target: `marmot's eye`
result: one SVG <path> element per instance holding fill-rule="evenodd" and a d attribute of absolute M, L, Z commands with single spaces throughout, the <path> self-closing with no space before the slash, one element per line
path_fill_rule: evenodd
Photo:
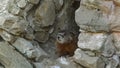
<path fill-rule="evenodd" d="M 60 39 L 59 35 L 57 38 Z"/>

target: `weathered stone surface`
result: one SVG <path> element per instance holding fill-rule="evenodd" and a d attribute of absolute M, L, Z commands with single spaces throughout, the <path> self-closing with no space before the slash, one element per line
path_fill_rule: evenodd
<path fill-rule="evenodd" d="M 110 57 L 102 57 L 102 59 L 106 65 L 105 68 L 119 68 L 119 56 L 118 55 L 114 55 Z"/>
<path fill-rule="evenodd" d="M 90 51 L 84 51 L 84 53 L 90 56 L 95 56 L 95 53 Z"/>
<path fill-rule="evenodd" d="M 21 9 L 16 5 L 18 4 L 15 4 L 15 0 L 9 0 L 9 2 L 7 6 L 7 8 L 8 12 L 9 12 L 15 15 L 18 15 Z"/>
<path fill-rule="evenodd" d="M 53 25 L 55 18 L 55 8 L 54 4 L 52 0 L 46 0 L 42 1 L 41 5 L 38 7 L 35 13 L 35 22 L 37 23 L 34 23 L 38 25 L 38 27 L 44 27 L 48 26 Z M 37 27 L 36 25 L 35 28 L 36 27 Z"/>
<path fill-rule="evenodd" d="M 5 68 L 2 66 L 0 66 L 0 68 Z"/>
<path fill-rule="evenodd" d="M 5 31 L 2 30 L 2 33 L 0 30 L 0 35 L 5 41 L 12 42 L 15 40 L 15 37 L 14 37 L 9 33 Z"/>
<path fill-rule="evenodd" d="M 75 55 L 73 57 L 76 62 L 88 68 L 104 68 L 104 64 L 105 65 L 103 61 L 98 57 L 91 57 L 88 55 L 84 53 L 85 52 L 79 49 L 78 48 L 75 52 Z"/>
<path fill-rule="evenodd" d="M 114 0 L 115 2 L 114 2 L 111 0 L 112 1 L 108 1 L 102 0 L 103 1 L 99 0 L 93 1 L 89 0 L 91 1 L 87 0 L 82 0 L 80 8 L 76 10 L 75 15 L 75 19 L 77 23 L 81 28 L 82 29 L 87 31 L 96 32 L 100 32 L 107 31 L 105 32 L 112 31 L 120 31 L 120 26 L 119 22 L 120 22 L 119 18 L 120 13 L 119 10 L 120 12 L 120 7 L 114 5 L 116 5 L 116 1 L 118 3 L 120 2 L 115 0 Z"/>
<path fill-rule="evenodd" d="M 9 32 L 10 33 L 14 34 L 15 35 L 19 35 L 24 32 L 28 24 L 28 22 L 22 18 L 17 16 L 14 16 L 10 14 L 4 14 L 0 16 L 1 23 L 0 24 L 0 28 L 1 28 Z M 9 16 L 6 16 L 7 15 Z"/>
<path fill-rule="evenodd" d="M 91 6 L 87 6 L 81 5 L 79 9 L 76 10 L 75 15 L 75 19 L 77 23 L 81 28 L 82 29 L 88 31 L 96 32 L 105 31 L 109 31 L 109 27 L 107 21 L 109 20 L 105 19 L 107 18 L 103 16 L 101 12 L 97 11 L 97 9 L 88 9 L 87 7 L 90 7 L 91 8 Z"/>
<path fill-rule="evenodd" d="M 29 0 L 27 1 L 33 4 L 39 4 L 37 3 L 41 0 Z"/>
<path fill-rule="evenodd" d="M 0 16 L 0 22 L 1 20 L 0 26 L 2 27 L 6 19 L 5 18 Z"/>
<path fill-rule="evenodd" d="M 49 36 L 48 32 L 43 31 L 39 32 L 41 31 L 35 33 L 35 39 L 40 42 L 44 42 L 43 43 L 47 41 L 49 37 Z"/>
<path fill-rule="evenodd" d="M 104 43 L 107 37 L 107 35 L 103 33 L 82 33 L 80 34 L 78 39 L 79 39 L 78 43 L 78 47 L 82 49 L 85 49 L 95 51 L 93 50 L 99 51 L 102 47 L 103 45 L 104 47 Z"/>
<path fill-rule="evenodd" d="M 18 38 L 15 42 L 14 44 L 13 42 L 13 46 L 16 48 L 22 53 L 28 56 L 27 52 L 28 53 L 29 53 L 30 51 L 30 53 L 34 51 L 32 51 L 34 47 L 33 46 L 31 43 L 23 38 Z"/>
<path fill-rule="evenodd" d="M 55 65 L 55 60 L 51 61 L 50 59 L 43 59 L 43 61 L 42 62 L 34 63 L 35 67 L 38 68 L 52 68 L 53 65 Z M 54 68 L 54 67 L 53 66 L 53 68 Z"/>
<path fill-rule="evenodd" d="M 22 19 L 23 20 L 19 20 L 13 24 L 11 28 L 9 29 L 10 31 L 10 33 L 17 35 L 19 35 L 24 32 L 28 25 L 28 22 L 26 20 Z"/>
<path fill-rule="evenodd" d="M 6 11 L 6 8 L 9 0 L 0 0 L 0 12 L 2 12 Z"/>
<path fill-rule="evenodd" d="M 120 0 L 113 0 L 113 1 L 116 6 L 120 6 Z"/>
<path fill-rule="evenodd" d="M 17 52 L 6 42 L 0 42 L 0 63 L 2 63 L 5 67 L 6 68 L 33 68 L 31 64 L 21 55 Z"/>
<path fill-rule="evenodd" d="M 120 38 L 120 33 L 114 33 L 116 32 L 112 33 L 113 38 L 115 47 L 117 50 L 118 51 L 120 51 L 120 40 L 119 36 Z"/>
<path fill-rule="evenodd" d="M 34 66 L 37 68 L 44 68 L 44 65 L 41 63 L 34 63 Z"/>
<path fill-rule="evenodd" d="M 42 57 L 43 56 L 47 56 L 47 55 L 40 47 L 38 48 L 39 47 L 34 47 L 32 43 L 30 41 L 26 40 L 23 38 L 18 38 L 13 45 L 15 47 L 23 54 L 29 58 L 34 58 L 38 59 Z"/>
<path fill-rule="evenodd" d="M 27 5 L 27 1 L 25 0 L 18 0 L 17 5 L 19 6 L 17 7 L 23 8 Z"/>
<path fill-rule="evenodd" d="M 65 1 L 63 0 L 63 5 L 62 5 L 61 9 L 60 9 L 61 11 L 59 11 L 57 17 L 56 17 L 56 22 L 59 22 L 56 24 L 56 29 L 60 29 L 60 30 L 69 30 L 69 31 L 76 33 L 76 32 L 73 31 L 79 30 L 78 30 L 74 20 L 74 13 L 71 13 L 74 12 L 74 8 L 73 7 L 71 7 L 73 2 L 72 0 Z M 71 8 L 69 8 L 70 6 Z M 60 0 L 59 0 L 60 1 Z M 62 9 L 62 10 L 61 10 Z M 59 30 L 58 31 L 59 31 Z"/>
<path fill-rule="evenodd" d="M 82 67 L 81 66 L 76 64 L 76 63 L 73 62 L 73 58 L 66 57 L 68 58 L 63 57 L 59 57 L 57 60 L 57 65 L 61 67 L 62 68 L 84 68 Z"/>
<path fill-rule="evenodd" d="M 33 29 L 29 26 L 28 26 L 25 31 L 25 38 L 29 40 L 33 40 L 35 37 L 33 33 L 34 33 Z"/>
<path fill-rule="evenodd" d="M 44 58 L 48 58 L 49 56 L 40 46 L 38 42 L 34 41 L 32 41 L 33 47 L 34 45 L 34 50 L 36 50 L 36 55 L 35 53 L 36 59 L 34 60 L 38 61 L 42 61 Z"/>
<path fill-rule="evenodd" d="M 106 68 L 117 68 L 119 64 L 119 56 L 115 55 L 114 56 L 108 59 L 109 60 L 107 66 L 106 64 Z"/>
<path fill-rule="evenodd" d="M 56 9 L 59 10 L 61 9 L 64 3 L 64 1 L 62 0 L 54 0 Z"/>
<path fill-rule="evenodd" d="M 102 49 L 103 56 L 108 57 L 112 57 L 114 55 L 116 50 L 114 46 L 113 40 L 113 36 L 112 35 L 108 35 L 108 36 L 104 44 L 104 47 Z"/>
<path fill-rule="evenodd" d="M 115 32 L 113 31 L 117 32 L 115 31 L 120 32 L 120 22 L 119 24 L 120 20 L 119 17 L 120 19 L 120 14 L 119 10 L 120 12 L 120 7 L 115 7 L 113 13 L 112 15 L 111 13 L 111 15 L 110 25 L 111 31 Z"/>
<path fill-rule="evenodd" d="M 120 64 L 119 66 L 120 47 L 119 43 L 120 41 L 119 37 L 120 35 L 120 21 L 119 17 L 120 13 L 120 0 L 81 0 L 81 2 L 80 7 L 76 10 L 75 15 L 75 19 L 77 23 L 80 28 L 81 33 L 80 34 L 78 38 L 78 47 L 79 47 L 75 52 L 74 58 L 76 62 L 80 64 L 81 65 L 85 66 L 87 68 L 119 68 Z M 97 51 L 99 52 L 96 52 Z M 100 64 L 102 65 L 99 65 Z"/>
<path fill-rule="evenodd" d="M 79 66 L 72 61 L 72 59 L 63 57 L 61 57 L 56 60 L 44 59 L 44 61 L 40 62 L 38 62 L 34 63 L 35 67 L 38 68 L 81 68 L 83 67 Z"/>
<path fill-rule="evenodd" d="M 0 16 L 1 24 L 0 23 L 1 28 L 7 30 L 11 28 L 11 27 L 15 22 L 15 21 L 19 20 L 17 19 L 19 18 L 11 15 L 8 15 L 8 17 L 3 15 L 7 15 L 8 14 L 4 14 Z M 16 20 L 13 20 L 14 19 Z"/>
<path fill-rule="evenodd" d="M 33 4 L 29 4 L 25 6 L 27 7 L 23 10 L 25 10 L 27 12 L 34 6 Z M 27 14 L 26 12 L 26 16 Z"/>

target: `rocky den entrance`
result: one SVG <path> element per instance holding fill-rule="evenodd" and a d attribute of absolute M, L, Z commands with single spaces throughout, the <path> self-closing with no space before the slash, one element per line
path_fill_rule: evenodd
<path fill-rule="evenodd" d="M 0 56 L 0 68 L 120 68 L 119 55 L 120 57 L 120 38 L 119 40 L 120 34 L 120 26 L 119 19 L 120 1 L 118 0 L 1 0 L 0 3 Z M 58 57 L 56 53 L 56 37 L 58 33 L 61 30 L 65 30 L 74 33 L 78 40 L 77 39 L 77 44 L 78 48 L 75 51 L 73 56 L 69 57 L 68 56 Z"/>

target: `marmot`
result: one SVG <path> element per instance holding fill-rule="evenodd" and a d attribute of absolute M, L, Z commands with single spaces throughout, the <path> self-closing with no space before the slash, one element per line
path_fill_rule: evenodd
<path fill-rule="evenodd" d="M 61 31 L 57 34 L 56 42 L 57 52 L 57 53 L 59 57 L 64 56 L 73 56 L 74 54 L 75 49 L 76 51 L 77 45 L 77 38 L 76 38 L 74 33 L 63 30 Z"/>

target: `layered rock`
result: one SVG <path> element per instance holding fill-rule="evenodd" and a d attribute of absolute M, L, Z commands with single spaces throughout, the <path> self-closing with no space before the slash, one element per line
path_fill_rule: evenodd
<path fill-rule="evenodd" d="M 31 64 L 24 58 L 26 57 L 24 57 L 16 51 L 15 52 L 14 48 L 9 45 L 9 43 L 5 42 L 0 42 L 0 55 L 1 59 L 0 57 L 0 63 L 2 63 L 5 67 L 6 68 L 33 68 Z"/>
<path fill-rule="evenodd" d="M 68 29 L 72 31 L 77 32 L 78 27 L 77 26 L 74 19 L 74 13 L 75 9 L 72 4 L 75 2 L 71 0 L 4 0 L 0 0 L 0 22 L 1 20 L 0 27 L 0 68 L 45 68 L 43 67 L 49 68 L 64 67 L 64 68 L 68 66 L 68 68 L 71 67 L 71 68 L 75 67 L 76 68 L 81 67 L 68 59 L 68 58 L 64 58 L 65 62 L 70 63 L 66 65 L 65 65 L 61 63 L 57 59 L 53 61 L 53 58 L 57 58 L 55 52 L 55 40 L 56 34 L 59 30 L 64 29 Z"/>
<path fill-rule="evenodd" d="M 78 41 L 78 46 L 79 48 L 75 51 L 74 60 L 79 64 L 85 66 L 83 67 L 92 68 L 119 68 L 119 40 L 120 27 L 119 18 L 119 12 L 120 8 L 119 4 L 120 4 L 119 0 L 81 0 L 81 2 L 80 7 L 76 10 L 75 14 L 75 18 L 76 22 L 80 28 L 81 34 L 79 34 Z"/>

